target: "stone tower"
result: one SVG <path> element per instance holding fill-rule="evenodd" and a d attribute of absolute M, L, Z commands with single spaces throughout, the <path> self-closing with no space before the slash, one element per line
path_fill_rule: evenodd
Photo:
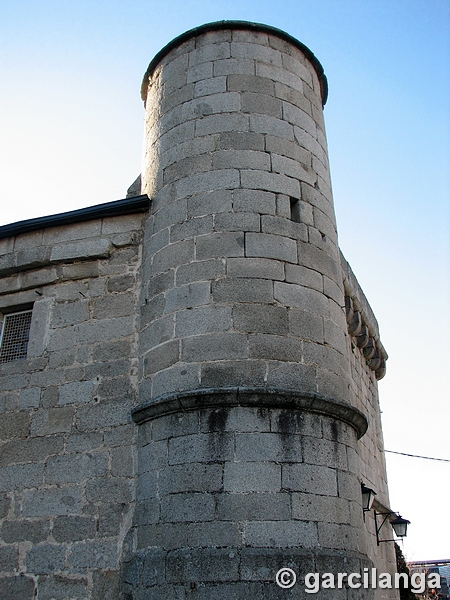
<path fill-rule="evenodd" d="M 380 437 L 378 405 L 370 400 L 377 373 L 381 377 L 386 356 L 370 323 L 363 323 L 359 293 L 348 291 L 346 323 L 344 284 L 351 287 L 352 275 L 338 248 L 322 108 L 327 98 L 327 82 L 320 63 L 308 48 L 283 32 L 268 26 L 237 22 L 218 22 L 194 29 L 174 40 L 156 55 L 145 74 L 142 89 L 146 112 L 142 192 L 152 199 L 151 214 L 146 222 L 143 255 L 140 335 L 140 405 L 132 412 L 139 429 L 139 457 L 136 517 L 137 549 L 125 577 L 129 589 L 142 591 L 151 579 L 164 597 L 227 598 L 280 598 L 283 590 L 273 585 L 274 573 L 282 566 L 295 566 L 300 572 L 357 570 L 373 566 L 361 506 L 361 469 L 359 441 L 372 417 L 375 437 Z M 367 346 L 371 342 L 368 363 L 356 346 Z M 374 591 L 365 590 L 360 597 L 369 598 Z M 385 487 L 384 470 L 378 488 Z"/>
<path fill-rule="evenodd" d="M 328 87 L 321 65 L 309 49 L 282 31 L 261 24 L 224 22 L 202 26 L 175 39 L 152 59 L 141 90 L 147 108 L 142 191 L 137 181 L 123 200 L 0 226 L 0 600 L 66 599 L 91 600 L 260 600 L 305 597 L 305 574 L 394 572 L 396 560 L 392 543 L 378 544 L 373 512 L 362 513 L 362 483 L 376 491 L 378 513 L 390 514 L 377 386 L 385 371 L 386 354 L 380 340 L 377 322 L 353 273 L 338 248 L 322 110 Z M 397 600 L 396 589 L 344 589 L 323 589 L 320 598 Z M 275 582 L 276 573 L 285 566 L 298 574 L 298 585 L 284 591 Z M 388 521 L 381 529 L 382 541 L 392 539 Z"/>

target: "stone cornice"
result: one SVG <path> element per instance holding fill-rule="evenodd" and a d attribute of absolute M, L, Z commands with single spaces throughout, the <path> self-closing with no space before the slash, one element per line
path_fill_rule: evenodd
<path fill-rule="evenodd" d="M 326 415 L 344 421 L 356 430 L 358 438 L 362 438 L 368 427 L 367 419 L 361 411 L 345 403 L 326 396 L 287 389 L 263 388 L 237 388 L 225 388 L 203 389 L 161 396 L 144 402 L 132 410 L 132 418 L 138 424 L 163 416 L 180 412 L 210 408 L 243 406 L 248 407 L 285 409 L 306 411 Z"/>

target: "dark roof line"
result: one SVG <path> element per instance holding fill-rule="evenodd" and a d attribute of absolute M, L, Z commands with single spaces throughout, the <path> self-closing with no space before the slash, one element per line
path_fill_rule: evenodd
<path fill-rule="evenodd" d="M 136 213 L 147 211 L 150 206 L 150 200 L 147 195 L 142 195 L 133 197 L 96 205 L 72 211 L 31 219 L 21 221 L 5 225 L 0 227 L 0 239 L 34 231 L 45 228 L 76 223 L 96 219 Z"/>
<path fill-rule="evenodd" d="M 189 39 L 207 32 L 225 29 L 231 29 L 261 31 L 274 35 L 290 43 L 300 49 L 312 64 L 318 76 L 321 88 L 322 104 L 325 105 L 328 95 L 328 85 L 324 70 L 320 62 L 309 48 L 291 35 L 280 29 L 267 25 L 253 22 L 228 20 L 208 23 L 192 29 L 176 37 L 160 50 L 154 57 L 150 63 L 144 76 L 141 88 L 141 97 L 144 102 L 146 101 L 149 78 L 155 68 L 162 58 L 174 48 L 180 45 Z"/>

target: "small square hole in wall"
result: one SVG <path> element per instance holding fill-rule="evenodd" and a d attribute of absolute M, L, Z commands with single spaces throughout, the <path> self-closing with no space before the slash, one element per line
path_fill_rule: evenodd
<path fill-rule="evenodd" d="M 25 310 L 23 311 L 6 314 L 4 316 L 0 338 L 0 363 L 10 362 L 19 359 L 26 358 L 27 354 L 32 314 L 32 310 Z"/>
<path fill-rule="evenodd" d="M 290 212 L 291 220 L 295 222 L 300 223 L 300 202 L 298 199 L 291 197 L 290 200 Z"/>

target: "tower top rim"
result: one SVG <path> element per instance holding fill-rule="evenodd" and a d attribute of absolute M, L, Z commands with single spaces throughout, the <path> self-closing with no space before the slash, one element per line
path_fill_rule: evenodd
<path fill-rule="evenodd" d="M 325 105 L 328 95 L 328 82 L 323 67 L 320 62 L 311 50 L 304 44 L 289 34 L 282 30 L 275 27 L 264 24 L 246 21 L 234 20 L 224 20 L 205 24 L 189 30 L 176 37 L 163 47 L 154 57 L 150 63 L 144 75 L 141 87 L 141 97 L 144 102 L 146 101 L 149 78 L 160 61 L 173 49 L 193 37 L 212 31 L 227 29 L 256 31 L 271 34 L 284 40 L 301 50 L 306 57 L 310 62 L 315 70 L 319 79 L 323 107 Z"/>

